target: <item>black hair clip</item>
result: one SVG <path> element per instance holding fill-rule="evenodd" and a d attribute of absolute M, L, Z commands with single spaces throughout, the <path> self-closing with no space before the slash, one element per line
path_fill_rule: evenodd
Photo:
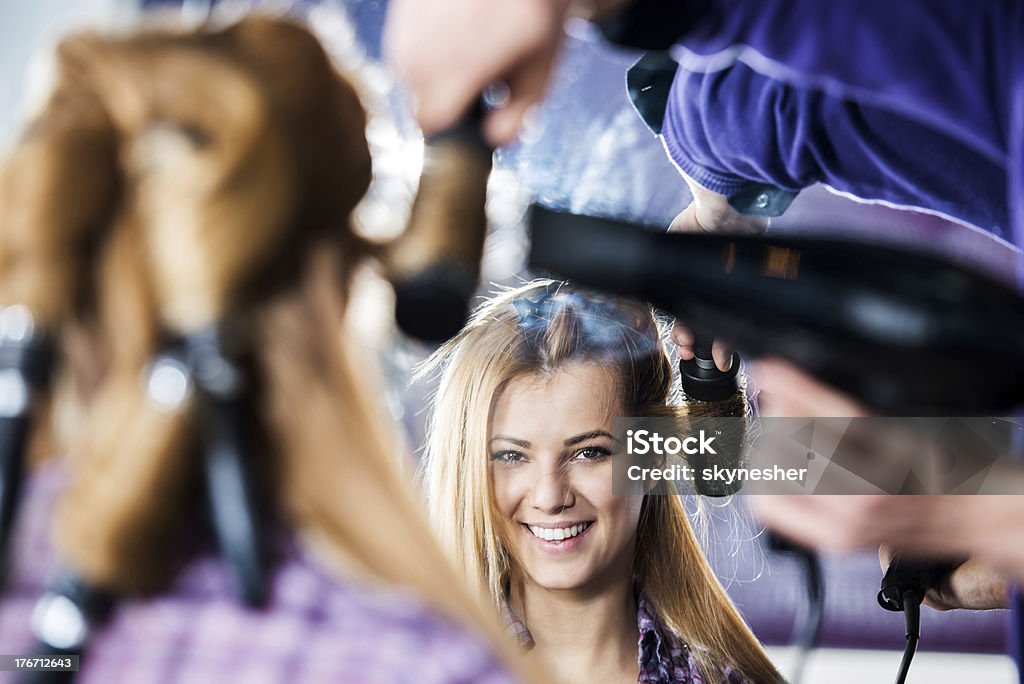
<path fill-rule="evenodd" d="M 0 588 L 6 573 L 6 550 L 12 533 L 24 477 L 27 442 L 31 427 L 33 393 L 48 385 L 54 361 L 54 348 L 50 338 L 36 330 L 33 317 L 28 307 L 13 305 L 0 309 Z"/>
<path fill-rule="evenodd" d="M 518 326 L 523 333 L 531 347 L 536 348 L 540 340 L 546 332 L 549 325 L 564 304 L 554 297 L 558 292 L 561 284 L 557 282 L 548 282 L 542 291 L 532 298 L 520 297 L 513 300 L 512 305 L 518 315 Z"/>
<path fill-rule="evenodd" d="M 512 304 L 519 318 L 519 328 L 529 329 L 540 323 L 546 324 L 550 321 L 556 302 L 554 295 L 558 293 L 561 284 L 556 282 L 549 282 L 544 287 L 534 298 L 520 297 L 513 300 Z"/>
<path fill-rule="evenodd" d="M 193 384 L 198 391 L 197 399 L 204 453 L 204 471 L 209 509 L 220 549 L 231 570 L 242 602 L 257 608 L 265 603 L 267 591 L 264 548 L 260 534 L 258 507 L 246 421 L 246 383 L 245 374 L 221 327 L 211 327 L 184 337 L 152 365 L 150 372 L 150 395 L 160 403 L 166 403 L 154 389 L 153 378 L 162 373 L 176 373 L 181 386 Z"/>
<path fill-rule="evenodd" d="M 200 412 L 203 418 L 206 482 L 210 508 L 221 551 L 232 568 L 243 602 L 256 608 L 266 601 L 267 588 L 252 465 L 252 454 L 248 443 L 244 399 L 246 387 L 245 374 L 226 342 L 223 329 L 214 327 L 187 336 L 184 340 L 188 364 L 200 393 Z"/>
<path fill-rule="evenodd" d="M 97 625 L 106 619 L 114 603 L 112 595 L 86 582 L 75 574 L 64 569 L 56 575 L 36 603 L 31 616 L 31 631 L 38 641 L 36 657 L 52 659 L 54 669 L 27 673 L 21 684 L 67 684 L 73 681 L 81 658 L 87 646 L 90 634 Z"/>
<path fill-rule="evenodd" d="M 651 354 L 657 351 L 658 337 L 656 331 L 643 330 L 639 320 L 630 320 L 619 303 L 597 294 L 584 294 L 574 289 L 564 288 L 561 282 L 547 283 L 543 291 L 533 298 L 521 297 L 512 301 L 519 318 L 519 326 L 534 349 L 553 321 L 564 312 L 571 312 L 579 329 L 581 350 L 603 356 L 615 356 L 625 351 L 636 356 Z"/>

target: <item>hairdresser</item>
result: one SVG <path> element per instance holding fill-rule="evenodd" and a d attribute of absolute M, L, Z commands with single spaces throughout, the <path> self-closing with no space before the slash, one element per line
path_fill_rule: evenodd
<path fill-rule="evenodd" d="M 801 189 L 820 182 L 856 197 L 930 211 L 1008 239 L 1011 226 L 1005 199 L 1006 170 L 958 141 L 938 133 L 932 127 L 874 105 L 836 97 L 818 88 L 802 87 L 763 75 L 741 62 L 719 71 L 706 72 L 680 67 L 676 72 L 660 129 L 666 149 L 688 183 L 694 199 L 673 223 L 672 230 L 764 231 L 769 217 L 780 214 Z M 835 499 L 824 497 L 790 500 L 778 497 L 759 508 L 764 518 L 808 543 L 815 539 L 827 548 L 851 548 L 889 543 L 904 549 L 943 550 L 956 555 L 972 555 L 962 542 L 978 539 L 973 533 L 949 534 L 960 527 L 981 526 L 992 514 L 970 511 L 994 504 L 981 498 L 932 499 L 927 502 L 938 513 L 921 517 L 920 523 L 932 529 L 894 530 L 894 522 L 925 506 L 922 500 L 893 497 Z M 864 409 L 785 363 L 766 361 L 750 366 L 761 389 L 759 405 L 763 416 L 814 416 L 865 415 Z M 937 608 L 996 609 L 1007 605 L 1007 575 L 1013 576 L 1012 543 L 1006 537 L 991 543 L 994 554 L 984 549 L 928 595 L 926 603 Z M 692 356 L 690 332 L 678 325 L 673 333 L 682 357 Z M 724 344 L 715 350 L 719 365 L 726 367 L 731 356 Z M 889 554 L 883 549 L 883 566 Z"/>
<path fill-rule="evenodd" d="M 813 87 L 801 87 L 763 75 L 741 62 L 714 72 L 695 71 L 682 66 L 676 72 L 659 127 L 666 149 L 690 187 L 694 200 L 675 220 L 670 230 L 762 232 L 771 216 L 779 215 L 801 189 L 820 182 L 855 197 L 930 211 L 1003 237 L 1009 235 L 1005 170 L 965 145 L 923 124 L 877 106 L 839 98 Z M 816 539 L 827 548 L 849 548 L 889 543 L 904 549 L 972 555 L 963 543 L 977 538 L 966 530 L 961 536 L 949 532 L 971 522 L 970 510 L 983 501 L 932 498 L 927 503 L 947 516 L 922 516 L 921 525 L 933 525 L 933 535 L 892 531 L 893 523 L 926 504 L 903 497 L 809 497 L 804 501 L 776 497 L 758 508 L 770 522 L 781 518 L 781 528 L 808 542 Z M 788 365 L 765 361 L 749 366 L 761 391 L 759 401 L 761 416 L 865 416 L 864 409 Z M 930 591 L 925 603 L 937 609 L 983 609 L 1007 607 L 1007 576 L 1012 576 L 1004 540 L 996 544 L 997 554 L 979 553 L 953 573 L 942 585 Z M 672 331 L 681 357 L 692 358 L 692 336 L 679 324 Z M 725 345 L 715 345 L 717 363 L 725 369 L 733 355 Z M 806 505 L 814 509 L 791 517 L 785 511 Z M 886 567 L 889 551 L 883 548 L 881 560 Z M 652 103 L 642 103 L 639 111 L 650 111 Z"/>
<path fill-rule="evenodd" d="M 992 75 L 997 85 L 987 92 L 981 82 L 974 85 L 975 98 L 943 111 L 943 86 L 901 84 L 900 88 L 917 95 L 901 100 L 890 83 L 861 82 L 824 69 L 800 76 L 785 66 L 748 53 L 752 62 L 778 78 L 767 77 L 741 61 L 718 71 L 702 71 L 691 54 L 676 74 L 661 130 L 667 151 L 684 175 L 695 199 L 672 225 L 675 230 L 764 230 L 768 217 L 780 214 L 800 189 L 819 182 L 859 198 L 918 208 L 975 226 L 1020 246 L 1022 196 L 1019 133 L 1000 140 L 1001 121 L 1019 121 L 1023 97 L 1019 55 L 1000 64 L 1000 44 L 1010 56 L 1019 50 L 996 35 L 985 38 L 988 53 L 974 51 L 999 11 L 1020 12 L 1020 7 L 973 6 L 956 22 L 950 8 L 929 6 L 911 44 L 932 39 L 946 25 L 949 45 L 942 57 L 962 53 L 974 56 L 946 75 L 951 83 Z M 1011 497 L 910 498 L 802 497 L 792 500 L 777 497 L 759 509 L 766 520 L 802 541 L 830 548 L 849 548 L 887 543 L 903 548 L 975 556 L 929 599 L 935 607 L 990 608 L 1006 605 L 1006 576 L 1022 577 L 1024 562 L 1019 556 L 1024 529 L 1009 508 L 1019 503 Z M 782 361 L 764 360 L 751 368 L 761 392 L 761 415 L 838 416 L 866 415 L 864 408 Z M 841 20 L 834 11 L 831 23 L 822 23 L 805 41 L 825 56 L 830 48 L 823 37 L 834 26 L 881 31 L 852 15 Z M 689 332 L 678 325 L 674 332 L 682 357 L 691 355 Z M 903 66 L 934 71 L 928 59 L 907 56 Z M 716 358 L 725 366 L 729 353 L 716 348 Z M 772 53 L 769 39 L 763 49 L 783 60 L 785 49 Z M 1003 32 L 1021 31 L 1017 20 Z M 885 44 L 882 53 L 904 47 Z"/>
<path fill-rule="evenodd" d="M 53 93 L 0 170 L 0 305 L 5 343 L 50 340 L 55 351 L 50 392 L 39 391 L 37 416 L 30 452 L 41 454 L 21 492 L 7 583 L 0 593 L 0 644 L 5 654 L 81 658 L 76 681 L 468 682 L 544 681 L 521 666 L 495 620 L 462 584 L 431 535 L 411 486 L 398 475 L 390 427 L 375 408 L 372 374 L 358 360 L 345 315 L 353 274 L 371 253 L 351 229 L 351 211 L 370 183 L 365 114 L 352 82 L 338 73 L 315 38 L 299 25 L 272 19 L 246 19 L 230 27 L 155 31 L 112 38 L 82 34 L 61 42 Z M 37 681 L 65 681 L 66 672 L 35 673 Z M 24 456 L 4 442 L 4 463 Z M 0 682 L 21 676 L 6 670 Z"/>
<path fill-rule="evenodd" d="M 863 102 L 811 85 L 800 85 L 764 75 L 742 62 L 712 72 L 688 67 L 695 61 L 685 57 L 656 122 L 647 121 L 661 133 L 664 146 L 690 188 L 694 201 L 674 220 L 671 230 L 762 232 L 771 217 L 782 213 L 801 189 L 819 183 L 858 198 L 928 211 L 982 229 L 1008 241 L 1013 236 L 1007 201 L 1007 169 L 960 140 L 943 134 L 931 124 L 887 108 L 870 97 Z M 764 518 L 806 543 L 842 549 L 885 544 L 926 553 L 943 552 L 972 558 L 927 595 L 926 604 L 938 609 L 987 609 L 1008 606 L 1007 577 L 1019 575 L 1024 565 L 1013 558 L 1023 531 L 1011 523 L 1001 534 L 989 524 L 1009 500 L 974 497 L 945 498 L 775 497 L 758 507 Z M 759 405 L 763 416 L 812 416 L 865 415 L 865 410 L 789 365 L 769 360 L 752 365 L 756 385 L 762 388 Z M 672 334 L 683 359 L 692 357 L 690 332 L 678 324 Z M 733 356 L 725 345 L 716 344 L 715 358 L 724 370 Z M 657 112 L 650 102 L 637 104 L 641 112 Z M 883 547 L 880 560 L 885 568 L 890 553 Z M 975 533 L 980 529 L 992 531 L 991 537 Z"/>
<path fill-rule="evenodd" d="M 790 168 L 785 153 L 802 149 L 777 150 L 771 165 L 743 175 L 736 166 L 719 166 L 722 177 L 771 185 L 768 209 L 777 209 L 810 180 L 824 180 L 866 199 L 883 199 L 926 208 L 993 231 L 1020 246 L 1024 232 L 1024 133 L 1024 7 L 1015 2 L 908 1 L 895 4 L 881 0 L 820 3 L 809 0 L 736 1 L 710 0 L 669 3 L 620 1 L 573 3 L 563 0 L 519 0 L 482 4 L 467 0 L 427 3 L 394 0 L 385 35 L 391 57 L 417 99 L 419 121 L 428 134 L 456 120 L 485 85 L 500 77 L 510 86 L 509 106 L 488 114 L 483 132 L 496 146 L 511 141 L 528 109 L 542 97 L 562 40 L 561 26 L 570 13 L 595 19 L 611 34 L 662 33 L 646 47 L 667 49 L 674 41 L 688 51 L 687 65 L 695 72 L 708 56 L 720 67 L 741 58 L 783 82 L 893 115 L 981 161 L 992 179 L 980 196 L 965 192 L 951 195 L 967 200 L 957 204 L 944 189 L 924 182 L 899 191 L 889 172 L 913 173 L 912 159 L 892 153 L 893 166 L 882 171 L 861 163 L 872 178 L 853 178 L 850 166 L 805 173 L 806 153 Z M 894 496 L 892 505 L 905 506 L 900 517 L 928 524 L 936 507 L 956 517 L 975 554 L 1007 572 L 1024 573 L 1024 558 L 1013 557 L 1024 534 L 1016 500 L 975 500 L 972 504 L 1006 511 L 972 511 L 953 498 L 920 501 Z M 687 169 L 680 146 L 676 160 L 686 173 L 696 201 L 676 227 L 763 229 L 768 216 L 743 215 L 729 200 L 730 190 L 700 172 L 715 169 L 715 159 L 699 158 Z M 830 405 L 828 399 L 843 401 L 853 416 L 864 410 L 790 366 L 768 360 L 759 365 L 758 379 L 766 398 L 774 394 L 778 415 L 792 415 L 798 401 L 818 410 Z M 901 518 L 878 512 L 862 521 L 849 511 L 822 512 L 822 523 L 800 537 L 808 543 L 858 545 L 903 541 L 897 536 L 890 538 L 869 522 L 885 518 L 889 527 Z M 820 120 L 787 121 L 792 144 L 816 140 L 826 126 Z M 804 511 L 778 509 L 767 518 L 787 532 L 796 531 L 809 517 Z M 741 131 L 734 149 L 761 151 L 776 138 L 744 139 Z M 773 130 L 757 116 L 736 117 L 738 129 Z M 682 121 L 700 112 L 681 100 L 670 104 L 668 125 L 675 110 Z M 818 497 L 802 497 L 793 507 L 818 505 Z M 785 103 L 776 99 L 778 122 L 786 117 Z M 703 80 L 694 76 L 684 87 L 700 89 Z M 947 533 L 934 549 L 942 551 L 952 536 Z M 957 173 L 935 177 L 948 183 Z M 993 199 L 991 187 L 1004 190 Z M 754 208 L 765 202 L 754 195 Z M 847 533 L 832 536 L 833 528 Z"/>

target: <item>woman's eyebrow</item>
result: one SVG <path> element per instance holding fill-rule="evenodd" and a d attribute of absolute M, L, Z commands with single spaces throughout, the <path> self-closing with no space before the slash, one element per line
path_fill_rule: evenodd
<path fill-rule="evenodd" d="M 530 442 L 525 440 L 521 440 L 511 437 L 504 435 L 494 435 L 489 441 L 489 443 L 500 440 L 509 442 L 516 445 L 524 448 L 528 448 L 531 446 Z"/>
<path fill-rule="evenodd" d="M 563 441 L 564 446 L 572 446 L 593 438 L 602 437 L 606 437 L 614 441 L 619 441 L 611 434 L 603 430 L 592 430 L 594 431 L 585 432 L 565 440 Z"/>

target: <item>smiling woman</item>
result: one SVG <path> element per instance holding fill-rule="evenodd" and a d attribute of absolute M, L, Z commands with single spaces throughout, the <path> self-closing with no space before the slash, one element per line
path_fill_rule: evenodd
<path fill-rule="evenodd" d="M 629 577 L 632 561 L 631 541 L 638 527 L 642 498 L 611 495 L 611 457 L 619 448 L 611 433 L 613 416 L 623 415 L 616 394 L 616 380 L 606 367 L 593 363 L 573 362 L 551 375 L 523 374 L 511 380 L 495 401 L 491 439 L 494 500 L 502 535 L 513 558 L 532 582 L 549 590 L 576 589 L 607 573 Z M 513 604 L 523 601 L 521 582 L 515 582 Z"/>
<path fill-rule="evenodd" d="M 782 681 L 713 574 L 696 541 L 679 497 L 667 496 L 669 483 L 658 482 L 646 496 L 619 496 L 612 492 L 612 463 L 622 451 L 611 424 L 617 416 L 670 416 L 686 409 L 667 405 L 673 375 L 658 324 L 649 307 L 585 294 L 559 281 L 540 281 L 501 294 L 480 307 L 469 324 L 426 363 L 420 375 L 441 372 L 427 443 L 425 471 L 432 522 L 470 580 L 486 588 L 511 633 L 558 682 L 769 682 Z"/>

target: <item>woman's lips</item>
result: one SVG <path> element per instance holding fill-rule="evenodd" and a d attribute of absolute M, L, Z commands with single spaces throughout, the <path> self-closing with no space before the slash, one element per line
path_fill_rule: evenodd
<path fill-rule="evenodd" d="M 541 550 L 548 554 L 559 555 L 571 553 L 579 549 L 595 523 L 593 520 L 579 523 L 554 527 L 547 525 L 540 526 L 521 523 L 522 530 Z"/>

